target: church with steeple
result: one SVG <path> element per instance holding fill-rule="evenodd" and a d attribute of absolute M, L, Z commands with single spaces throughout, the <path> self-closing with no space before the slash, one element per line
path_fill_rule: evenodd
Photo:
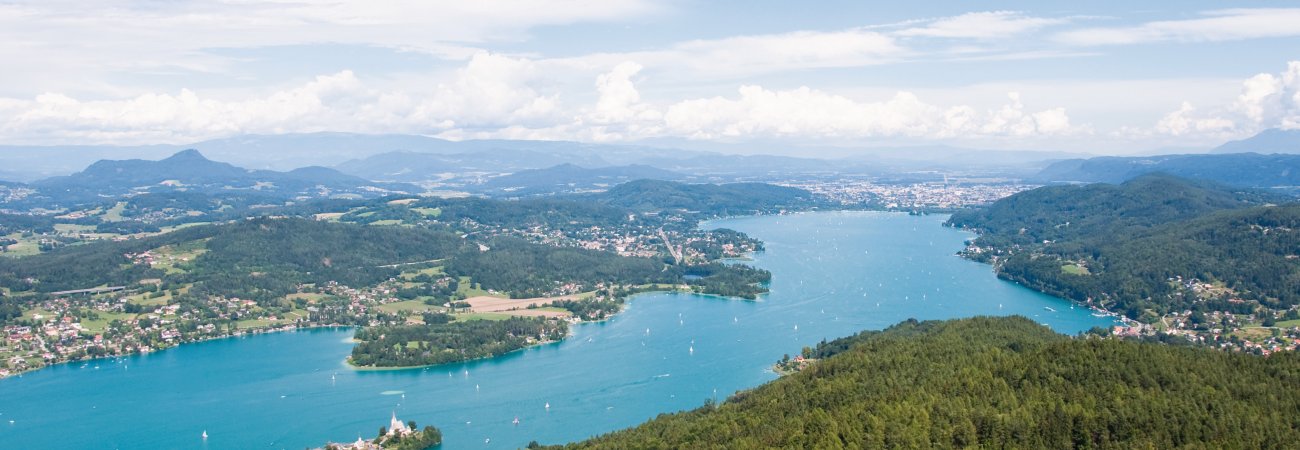
<path fill-rule="evenodd" d="M 397 418 L 394 411 L 393 411 L 387 435 L 392 436 L 400 436 L 405 435 L 413 431 L 407 425 Z"/>

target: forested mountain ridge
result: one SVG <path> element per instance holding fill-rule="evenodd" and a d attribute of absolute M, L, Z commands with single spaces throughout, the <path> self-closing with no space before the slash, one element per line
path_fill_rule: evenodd
<path fill-rule="evenodd" d="M 556 448 L 830 448 L 1242 448 L 1289 448 L 1300 439 L 1300 417 L 1282 412 L 1300 409 L 1300 358 L 1291 352 L 1266 358 L 1194 348 L 1104 339 L 1073 339 L 1057 334 L 1022 317 L 976 318 L 948 321 L 904 322 L 882 331 L 868 332 L 818 346 L 832 354 L 802 371 L 739 394 L 719 405 L 708 404 L 693 411 L 662 415 L 639 426 Z"/>
<path fill-rule="evenodd" d="M 1150 322 L 1167 313 L 1186 310 L 1213 311 L 1229 309 L 1247 314 L 1252 313 L 1251 302 L 1280 312 L 1300 303 L 1300 262 L 1296 254 L 1300 248 L 1300 204 L 1260 205 L 1267 196 L 1158 175 L 1147 175 L 1121 185 L 1053 186 L 1013 195 L 986 208 L 956 213 L 946 223 L 982 233 L 963 254 L 977 260 L 994 263 L 1000 276 L 1019 282 L 1041 291 L 1116 311 L 1130 318 Z M 1214 289 L 1204 288 L 1202 282 L 1222 287 Z"/>
<path fill-rule="evenodd" d="M 1235 153 L 1231 154 L 1210 154 L 1164 155 L 1144 157 L 1097 157 L 1086 159 L 1070 159 L 1052 163 L 1030 178 L 1031 181 L 1046 183 L 1067 182 L 1100 183 L 1121 183 L 1149 173 L 1164 173 L 1180 177 L 1207 180 L 1238 187 L 1275 189 L 1279 193 L 1295 194 L 1300 192 L 1300 155 L 1286 154 Z"/>
<path fill-rule="evenodd" d="M 101 241 L 61 248 L 47 253 L 19 258 L 0 258 L 0 286 L 10 288 L 15 294 L 28 291 L 43 292 L 88 288 L 103 285 L 130 285 L 151 277 L 182 284 L 195 283 L 206 293 L 251 298 L 270 298 L 287 295 L 297 283 L 334 281 L 359 285 L 373 283 L 394 275 L 398 271 L 378 266 L 448 257 L 468 249 L 463 239 L 451 232 L 395 227 L 370 227 L 287 218 L 283 219 L 258 218 L 234 223 L 198 226 L 146 238 L 121 241 Z M 192 244 L 196 255 L 170 274 L 147 263 L 145 253 L 180 244 Z"/>
<path fill-rule="evenodd" d="M 1264 154 L 1279 153 L 1286 153 L 1295 154 L 1300 153 L 1300 129 L 1287 129 L 1271 128 L 1245 139 L 1230 141 L 1212 149 L 1210 153 L 1222 154 L 1252 152 Z"/>
<path fill-rule="evenodd" d="M 1118 185 L 1099 183 L 1084 185 L 1067 185 L 1047 186 L 1011 195 L 985 207 L 955 212 L 947 223 L 953 226 L 982 232 L 985 243 L 1005 238 L 1008 244 L 1021 244 L 1072 238 L 1100 233 L 1128 233 L 1166 223 L 1194 218 L 1216 211 L 1257 205 L 1273 198 L 1265 194 L 1215 184 L 1184 179 L 1164 174 L 1148 174 Z"/>
<path fill-rule="evenodd" d="M 422 190 L 414 185 L 373 182 L 323 167 L 306 167 L 284 172 L 245 169 L 229 164 L 210 160 L 191 148 L 161 160 L 101 160 L 72 175 L 47 178 L 29 184 L 39 192 L 9 205 L 21 207 L 43 206 L 50 207 L 71 207 L 104 202 L 108 199 L 129 197 L 147 193 L 185 192 L 209 195 L 226 195 L 234 193 L 253 193 L 264 197 L 278 199 L 325 197 L 342 194 L 364 197 L 375 197 L 385 193 L 417 193 Z"/>

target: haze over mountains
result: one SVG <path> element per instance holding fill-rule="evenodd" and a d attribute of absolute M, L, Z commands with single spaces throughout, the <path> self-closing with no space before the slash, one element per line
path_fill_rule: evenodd
<path fill-rule="evenodd" d="M 1261 188 L 1294 188 L 1300 185 L 1300 155 L 1280 154 L 1235 153 L 1231 154 L 1188 155 L 1165 155 L 1146 157 L 1099 157 L 1088 159 L 1073 159 L 1055 162 L 1028 180 L 1041 183 L 1066 182 L 1103 183 L 1120 183 L 1145 174 L 1161 172 L 1188 178 L 1204 179 L 1238 187 Z"/>
<path fill-rule="evenodd" d="M 1137 157 L 1099 156 L 1047 151 L 995 151 L 936 146 L 896 148 L 837 149 L 807 148 L 809 155 L 852 155 L 836 158 L 722 153 L 636 145 L 595 144 L 565 141 L 493 140 L 452 141 L 416 135 L 368 135 L 345 133 L 323 133 L 243 136 L 205 141 L 186 146 L 224 163 L 214 163 L 199 154 L 164 145 L 124 147 L 98 146 L 0 147 L 0 180 L 26 182 L 45 191 L 76 195 L 107 189 L 119 194 L 175 179 L 187 190 L 247 190 L 278 195 L 301 194 L 319 185 L 330 190 L 322 195 L 359 194 L 362 185 L 378 191 L 415 192 L 426 190 L 455 190 L 499 196 L 523 196 L 603 190 L 615 184 L 640 179 L 710 182 L 757 181 L 828 175 L 855 175 L 924 181 L 943 178 L 938 173 L 1023 180 L 1035 183 L 1072 182 L 1121 182 L 1152 171 L 1205 179 L 1240 187 L 1265 188 L 1300 186 L 1300 130 L 1274 130 L 1243 140 L 1228 142 L 1206 154 L 1164 155 Z M 126 155 L 157 161 L 123 160 Z"/>
<path fill-rule="evenodd" d="M 789 145 L 778 151 L 772 148 L 716 144 L 711 147 L 676 141 L 650 141 L 650 145 L 626 144 L 598 144 L 567 141 L 496 140 L 452 141 L 424 136 L 323 132 L 273 135 L 244 135 L 179 145 L 96 146 L 80 145 L 46 146 L 0 145 L 0 180 L 25 182 L 74 173 L 97 161 L 107 159 L 163 159 L 183 149 L 197 149 L 210 158 L 250 169 L 286 171 L 307 166 L 334 167 L 345 173 L 373 180 L 411 182 L 438 180 L 437 174 L 475 172 L 506 173 L 571 164 L 587 168 L 641 164 L 681 173 L 734 176 L 797 172 L 808 173 L 828 172 L 883 173 L 932 170 L 978 170 L 1013 176 L 1033 173 L 1055 160 L 1090 157 L 1086 154 L 1048 151 L 1012 151 L 960 148 L 941 145 L 894 147 L 829 147 Z"/>
<path fill-rule="evenodd" d="M 199 152 L 191 149 L 178 152 L 162 160 L 101 160 L 72 175 L 54 177 L 38 180 L 22 187 L 33 189 L 35 193 L 7 203 L 30 206 L 61 207 L 102 202 L 116 198 L 146 194 L 178 192 L 218 196 L 235 194 L 277 200 L 300 198 L 366 198 L 384 195 L 422 192 L 418 186 L 398 183 L 376 183 L 329 168 L 314 166 L 300 168 L 285 172 L 265 170 L 249 170 L 226 163 L 209 160 Z"/>
<path fill-rule="evenodd" d="M 1300 129 L 1267 129 L 1247 139 L 1230 141 L 1211 150 L 1210 153 L 1220 154 L 1231 153 L 1243 153 L 1250 152 L 1266 154 L 1275 153 L 1300 154 Z"/>

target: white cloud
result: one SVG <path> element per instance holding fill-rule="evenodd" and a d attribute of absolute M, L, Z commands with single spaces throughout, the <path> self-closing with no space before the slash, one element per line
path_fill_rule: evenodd
<path fill-rule="evenodd" d="M 480 53 L 472 57 L 465 67 L 457 71 L 454 80 L 439 84 L 432 96 L 420 104 L 414 115 L 414 120 L 440 124 L 445 122 L 450 126 L 476 128 L 497 128 L 512 125 L 528 125 L 548 122 L 558 113 L 559 93 L 540 93 L 534 86 L 539 76 L 538 69 L 533 61 L 522 58 L 515 58 L 487 53 Z"/>
<path fill-rule="evenodd" d="M 974 12 L 930 21 L 923 26 L 902 29 L 893 34 L 900 36 L 913 37 L 964 38 L 984 39 L 1003 38 L 1038 30 L 1045 27 L 1067 23 L 1067 19 L 1032 17 L 1016 11 L 990 11 L 988 12 Z"/>
<path fill-rule="evenodd" d="M 1205 12 L 1201 18 L 1178 20 L 1154 21 L 1130 27 L 1088 28 L 1068 31 L 1057 34 L 1054 39 L 1059 42 L 1072 45 L 1119 45 L 1169 41 L 1188 42 L 1208 42 L 1280 37 L 1300 36 L 1300 8 L 1227 9 Z"/>
<path fill-rule="evenodd" d="M 1231 120 L 1217 117 L 1202 117 L 1198 118 L 1194 116 L 1195 109 L 1189 102 L 1183 102 L 1178 110 L 1171 112 L 1160 119 L 1153 129 L 1158 133 L 1172 136 L 1197 135 L 1227 136 L 1231 134 L 1235 125 Z"/>
<path fill-rule="evenodd" d="M 11 140 L 40 142 L 51 137 L 70 142 L 171 142 L 241 133 L 278 133 L 300 131 L 364 131 L 375 125 L 395 121 L 402 113 L 393 106 L 410 103 L 402 99 L 376 92 L 365 87 L 351 71 L 322 76 L 300 86 L 257 98 L 229 101 L 202 96 L 188 89 L 175 94 L 146 94 L 123 100 L 101 101 L 82 101 L 62 94 L 44 93 L 28 101 L 6 99 L 1 108 L 0 133 Z"/>
<path fill-rule="evenodd" d="M 208 52 L 215 48 L 249 48 L 300 45 L 333 44 L 365 45 L 429 53 L 445 58 L 465 59 L 480 51 L 477 47 L 489 42 L 521 40 L 534 27 L 640 18 L 665 8 L 649 0 L 479 0 L 458 2 L 413 0 L 400 0 L 376 2 L 349 0 L 230 0 L 215 2 L 188 0 L 161 2 L 145 0 L 110 0 L 90 2 L 63 0 L 15 0 L 0 5 L 0 61 L 22 62 L 23 72 L 0 74 L 6 85 L 32 86 L 40 90 L 95 87 L 113 74 L 224 73 L 239 61 Z"/>
<path fill-rule="evenodd" d="M 1180 108 L 1165 115 L 1154 126 L 1152 132 L 1170 136 L 1213 137 L 1237 137 L 1255 133 L 1268 128 L 1282 128 L 1287 129 L 1300 128 L 1300 61 L 1288 62 L 1287 68 L 1279 74 L 1262 73 L 1248 78 L 1241 83 L 1240 93 L 1231 104 L 1220 105 L 1200 113 L 1190 102 L 1183 101 Z"/>
<path fill-rule="evenodd" d="M 643 99 L 634 81 L 642 66 L 627 60 L 594 77 L 590 101 L 563 101 L 557 88 L 545 83 L 535 61 L 480 52 L 447 79 L 433 81 L 426 91 L 380 89 L 350 71 L 320 76 L 303 84 L 262 95 L 232 98 L 217 94 L 182 90 L 173 94 L 151 93 L 118 100 L 83 100 L 59 93 L 45 93 L 29 100 L 0 98 L 0 141 L 33 143 L 78 142 L 117 143 L 180 142 L 245 133 L 271 133 L 329 131 L 437 134 L 448 137 L 501 137 L 622 141 L 661 136 L 739 140 L 784 137 L 833 140 L 850 140 L 877 137 L 904 137 L 915 138 L 1063 136 L 1079 132 L 1061 107 L 1028 112 L 1015 93 L 1007 103 L 988 108 L 928 103 L 911 92 L 900 91 L 882 100 L 861 100 L 810 88 L 774 90 L 755 85 L 740 86 L 737 96 L 678 99 Z"/>
<path fill-rule="evenodd" d="M 1291 61 L 1283 72 L 1277 75 L 1269 74 L 1259 74 L 1243 82 L 1242 91 L 1233 106 L 1233 110 L 1244 115 L 1259 127 L 1300 128 L 1300 61 Z"/>
<path fill-rule="evenodd" d="M 1017 95 L 1011 94 L 1011 103 L 984 112 L 967 105 L 942 106 L 926 103 L 910 92 L 901 91 L 884 101 L 860 101 L 804 87 L 792 90 L 774 91 L 757 86 L 742 86 L 736 98 L 719 97 L 682 101 L 670 106 L 664 117 L 669 133 L 699 139 L 716 139 L 778 137 L 804 137 L 818 139 L 858 139 L 878 137 L 907 137 L 933 139 L 955 137 L 1067 135 L 1081 130 L 1071 126 L 1064 109 L 1057 108 L 1036 112 L 1026 112 Z"/>
<path fill-rule="evenodd" d="M 909 52 L 888 35 L 863 29 L 849 29 L 836 31 L 800 31 L 772 34 L 736 36 L 718 39 L 693 40 L 676 43 L 660 50 L 613 53 L 602 53 L 551 60 L 556 63 L 576 67 L 608 67 L 624 61 L 634 61 L 663 75 L 723 77 L 746 76 L 781 71 L 826 68 L 867 66 L 897 61 Z"/>

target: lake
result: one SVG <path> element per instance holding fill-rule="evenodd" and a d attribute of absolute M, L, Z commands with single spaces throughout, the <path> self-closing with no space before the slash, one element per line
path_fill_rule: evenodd
<path fill-rule="evenodd" d="M 665 292 L 633 297 L 626 311 L 610 321 L 575 326 L 565 341 L 476 362 L 404 371 L 350 371 L 342 362 L 351 350 L 351 329 L 321 329 L 209 341 L 151 354 L 56 366 L 0 382 L 0 441 L 7 448 L 242 448 L 298 449 L 373 437 L 395 411 L 400 419 L 435 425 L 444 431 L 446 449 L 517 448 L 530 442 L 563 443 L 635 425 L 661 413 L 690 409 L 776 378 L 769 367 L 784 354 L 797 354 L 802 347 L 867 329 L 879 329 L 909 318 L 928 319 L 1021 314 L 1069 335 L 1113 321 L 1092 316 L 1091 311 L 996 278 L 990 267 L 954 256 L 971 234 L 940 226 L 945 217 L 872 212 L 826 212 L 707 221 L 705 227 L 736 229 L 766 241 L 766 250 L 749 263 L 772 271 L 771 293 L 754 302 Z"/>

